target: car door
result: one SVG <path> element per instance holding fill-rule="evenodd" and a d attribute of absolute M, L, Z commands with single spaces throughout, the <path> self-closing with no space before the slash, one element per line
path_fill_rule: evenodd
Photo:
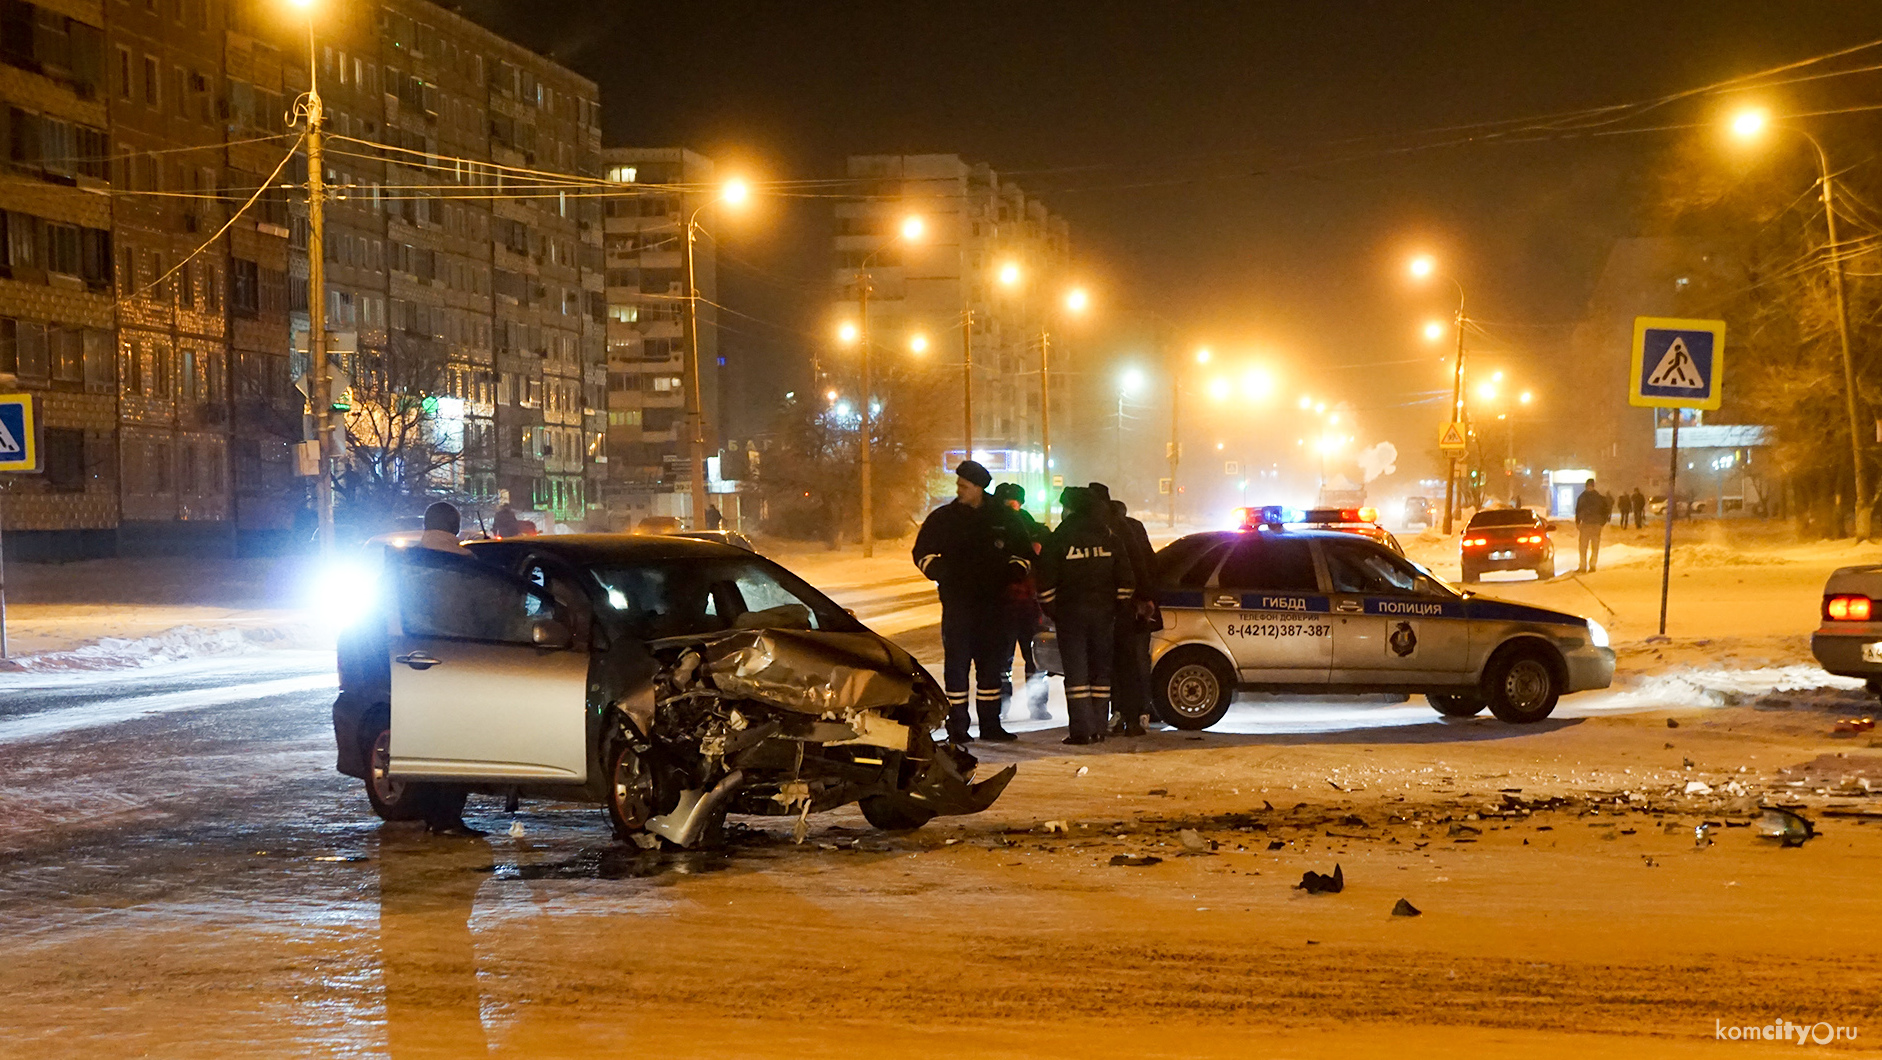
<path fill-rule="evenodd" d="M 390 771 L 395 776 L 490 781 L 586 781 L 588 760 L 585 714 L 589 662 L 586 642 L 575 642 L 568 631 L 569 615 L 546 592 L 472 557 L 419 548 L 398 550 L 391 568 L 397 598 L 390 647 L 392 665 Z"/>
<path fill-rule="evenodd" d="M 1230 651 L 1242 681 L 1253 683 L 1294 684 L 1326 684 L 1334 652 L 1329 600 L 1321 588 L 1308 539 L 1250 532 L 1235 542 L 1203 599 L 1211 623 Z"/>
<path fill-rule="evenodd" d="M 1382 685 L 1390 687 L 1469 683 L 1469 626 L 1463 602 L 1405 560 L 1370 542 L 1326 539 L 1319 542 L 1327 571 L 1332 609 L 1333 643 L 1330 681 L 1332 685 Z"/>

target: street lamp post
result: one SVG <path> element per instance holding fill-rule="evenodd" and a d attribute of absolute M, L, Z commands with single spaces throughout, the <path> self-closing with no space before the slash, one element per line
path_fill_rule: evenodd
<path fill-rule="evenodd" d="M 1862 451 L 1862 437 L 1859 427 L 1855 375 L 1849 335 L 1845 272 L 1839 253 L 1832 174 L 1825 149 L 1815 136 L 1799 126 L 1780 125 L 1775 126 L 1800 135 L 1812 145 L 1818 166 L 1827 233 L 1826 251 L 1832 273 L 1835 305 L 1845 388 L 1845 402 L 1851 449 L 1854 496 L 1854 529 L 1857 542 L 1868 541 L 1872 532 L 1872 498 Z M 1749 139 L 1761 133 L 1768 123 L 1767 114 L 1756 110 L 1741 112 L 1732 122 L 1732 131 L 1741 138 Z M 1669 510 L 1672 503 L 1669 493 Z"/>
<path fill-rule="evenodd" d="M 1040 330 L 1040 358 L 1039 362 L 1042 459 L 1045 496 L 1044 517 L 1050 523 L 1054 499 L 1052 493 L 1053 467 L 1051 451 L 1050 368 L 1050 351 L 1051 347 L 1050 310 L 1041 317 Z M 1073 288 L 1066 292 L 1063 309 L 1069 315 L 1083 314 L 1089 303 L 1089 295 L 1083 288 Z M 1010 288 L 1021 283 L 1022 274 L 1018 264 L 1008 262 L 999 271 L 999 281 Z"/>
<path fill-rule="evenodd" d="M 698 292 L 695 269 L 695 248 L 699 214 L 716 201 L 738 206 L 747 197 L 748 189 L 742 181 L 733 180 L 724 185 L 719 196 L 695 208 L 688 217 L 684 229 L 684 242 L 686 285 L 686 314 L 684 323 L 688 354 L 684 371 L 685 377 L 686 412 L 690 430 L 689 475 L 693 530 L 707 529 L 706 513 L 709 504 L 702 381 L 699 359 Z"/>
<path fill-rule="evenodd" d="M 1447 273 L 1446 278 L 1457 288 L 1458 302 L 1455 316 L 1456 338 L 1456 351 L 1454 364 L 1453 397 L 1451 406 L 1452 422 L 1462 424 L 1465 419 L 1463 372 L 1465 355 L 1464 336 L 1466 319 L 1464 314 L 1465 294 L 1461 283 Z M 1448 460 L 1448 467 L 1443 532 L 1447 535 L 1453 532 L 1458 458 L 1452 454 Z M 1422 279 L 1432 274 L 1436 265 L 1430 257 L 1418 257 L 1411 262 L 1410 271 L 1414 277 Z"/>
<path fill-rule="evenodd" d="M 1136 394 L 1144 384 L 1144 376 L 1141 370 L 1134 368 L 1126 370 L 1120 378 L 1117 399 L 1115 434 L 1115 454 L 1114 477 L 1121 488 L 1123 478 L 1122 443 L 1126 398 Z"/>
<path fill-rule="evenodd" d="M 856 281 L 859 305 L 858 340 L 860 357 L 859 464 L 862 552 L 864 558 L 873 558 L 872 434 L 873 422 L 873 387 L 869 327 L 868 304 L 872 289 L 872 281 L 868 269 L 877 256 L 894 244 L 895 240 L 891 239 L 866 256 L 858 268 Z M 911 216 L 903 220 L 898 237 L 904 242 L 913 243 L 921 238 L 924 228 L 920 218 Z"/>
<path fill-rule="evenodd" d="M 963 322 L 963 431 L 965 459 L 973 459 L 973 390 L 974 386 L 972 333 L 974 322 L 974 311 L 970 308 L 966 311 Z"/>
<path fill-rule="evenodd" d="M 335 541 L 334 492 L 332 478 L 334 451 L 332 404 L 332 378 L 327 353 L 324 290 L 324 176 L 323 143 L 324 110 L 317 83 L 318 62 L 313 17 L 313 0 L 292 0 L 293 4 L 308 11 L 309 89 L 304 113 L 307 125 L 309 233 L 308 250 L 309 272 L 309 340 L 310 370 L 309 399 L 313 409 L 318 452 L 315 495 L 319 547 L 323 555 L 331 555 Z"/>

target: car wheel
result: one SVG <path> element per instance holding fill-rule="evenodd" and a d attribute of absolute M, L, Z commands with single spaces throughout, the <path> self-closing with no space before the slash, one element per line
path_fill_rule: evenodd
<path fill-rule="evenodd" d="M 1158 663 L 1153 676 L 1153 702 L 1161 718 L 1175 728 L 1188 731 L 1206 730 L 1225 717 L 1233 698 L 1235 681 L 1233 672 L 1219 655 L 1202 648 L 1189 648 L 1172 651 Z"/>
<path fill-rule="evenodd" d="M 1463 567 L 1461 576 L 1464 583 L 1477 583 L 1480 579 L 1480 572 L 1467 567 Z"/>
<path fill-rule="evenodd" d="M 1524 724 L 1538 722 L 1548 717 L 1559 699 L 1561 684 L 1557 668 L 1542 651 L 1531 648 L 1511 649 L 1493 659 L 1485 675 L 1484 688 L 1489 707 L 1494 716 L 1507 723 Z"/>
<path fill-rule="evenodd" d="M 1474 716 L 1480 713 L 1486 705 L 1479 696 L 1467 694 L 1431 694 L 1426 697 L 1431 706 L 1439 713 L 1447 717 L 1465 718 Z"/>
<path fill-rule="evenodd" d="M 609 756 L 606 810 L 617 838 L 624 839 L 643 831 L 652 815 L 654 788 L 652 775 L 627 739 L 621 739 Z"/>
<path fill-rule="evenodd" d="M 1554 563 L 1553 560 L 1547 560 L 1535 566 L 1534 570 L 1537 576 L 1538 580 L 1547 580 L 1552 579 L 1555 575 Z"/>
<path fill-rule="evenodd" d="M 365 731 L 370 737 L 368 769 L 365 784 L 369 800 L 376 814 L 385 821 L 454 820 L 460 817 L 467 795 L 463 789 L 443 785 L 396 780 L 389 775 L 390 724 L 383 716 L 368 723 Z"/>
<path fill-rule="evenodd" d="M 914 804 L 907 798 L 895 795 L 873 795 L 860 800 L 859 807 L 866 820 L 875 828 L 887 831 L 906 831 L 920 828 L 935 816 L 933 812 Z"/>

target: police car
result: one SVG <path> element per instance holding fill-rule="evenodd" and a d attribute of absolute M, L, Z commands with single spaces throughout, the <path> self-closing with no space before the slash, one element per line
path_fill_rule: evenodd
<path fill-rule="evenodd" d="M 1397 539 L 1379 523 L 1377 510 L 1373 508 L 1319 508 L 1302 510 L 1276 505 L 1236 509 L 1241 530 L 1312 529 L 1333 530 L 1357 535 L 1378 542 L 1401 556 L 1405 553 Z"/>
<path fill-rule="evenodd" d="M 1441 715 L 1467 718 L 1486 708 L 1506 723 L 1538 722 L 1550 715 L 1561 694 L 1609 686 L 1616 662 L 1605 629 L 1588 618 L 1456 591 L 1426 570 L 1372 540 L 1338 531 L 1257 530 L 1201 533 L 1180 538 L 1156 556 L 1157 592 L 1165 627 L 1153 636 L 1153 698 L 1163 719 L 1179 729 L 1205 730 L 1225 716 L 1236 690 L 1321 694 L 1422 693 Z"/>

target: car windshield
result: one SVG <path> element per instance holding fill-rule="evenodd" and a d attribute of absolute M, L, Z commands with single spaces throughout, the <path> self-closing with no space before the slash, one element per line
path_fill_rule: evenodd
<path fill-rule="evenodd" d="M 698 559 L 666 559 L 633 564 L 597 565 L 590 569 L 607 607 L 622 617 L 630 634 L 645 640 L 704 635 L 732 629 L 772 628 L 823 630 L 854 630 L 858 625 L 838 606 L 788 571 L 758 558 L 714 558 Z"/>
<path fill-rule="evenodd" d="M 1519 508 L 1480 511 L 1474 515 L 1468 525 L 1468 529 L 1477 529 L 1489 527 L 1524 526 L 1533 526 L 1537 519 L 1530 509 Z"/>

